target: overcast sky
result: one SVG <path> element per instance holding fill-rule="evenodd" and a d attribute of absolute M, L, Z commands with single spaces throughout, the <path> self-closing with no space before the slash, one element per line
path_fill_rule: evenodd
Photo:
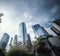
<path fill-rule="evenodd" d="M 19 27 L 19 23 L 24 22 L 26 23 L 27 28 L 27 32 L 30 33 L 32 39 L 34 39 L 33 35 L 34 37 L 34 34 L 31 26 L 35 24 L 40 24 L 40 25 L 45 27 L 46 29 L 46 31 L 47 29 L 49 33 L 53 34 L 50 30 L 49 28 L 51 27 L 51 22 L 56 19 L 59 19 L 60 17 L 60 0 L 0 0 L 0 13 L 4 13 L 4 16 L 2 18 L 2 23 L 0 24 L 1 30 L 0 34 L 3 35 L 4 32 L 8 33 L 11 37 L 14 37 L 15 34 L 19 34 L 19 29 L 18 31 Z"/>

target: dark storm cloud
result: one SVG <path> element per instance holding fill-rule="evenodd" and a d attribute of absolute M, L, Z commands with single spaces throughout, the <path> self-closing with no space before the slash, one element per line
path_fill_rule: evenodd
<path fill-rule="evenodd" d="M 16 15 L 18 17 L 24 14 L 24 12 L 28 12 L 32 17 L 32 19 L 30 21 L 34 23 L 38 23 L 44 26 L 49 27 L 50 27 L 51 23 L 51 20 L 52 22 L 55 18 L 56 19 L 60 18 L 60 0 L 0 0 L 0 3 L 4 5 L 3 6 L 5 5 L 9 7 L 14 8 L 15 12 L 15 16 L 14 14 L 13 18 L 16 18 Z M 29 19 L 28 18 L 28 20 L 29 20 Z M 44 21 L 44 22 L 43 23 L 43 21 Z"/>
<path fill-rule="evenodd" d="M 34 22 L 38 21 L 36 22 L 44 25 L 44 26 L 49 27 L 51 25 L 51 21 L 53 21 L 55 19 L 59 19 L 60 17 L 60 0 L 32 0 L 34 1 L 30 0 L 31 1 L 27 0 L 26 1 L 28 2 L 26 2 L 30 12 L 34 17 L 33 19 L 36 20 Z M 49 20 L 45 22 L 44 21 L 43 23 L 44 20 Z M 38 17 L 39 17 L 39 18 L 38 19 Z M 33 21 L 33 20 L 32 19 L 32 21 Z"/>

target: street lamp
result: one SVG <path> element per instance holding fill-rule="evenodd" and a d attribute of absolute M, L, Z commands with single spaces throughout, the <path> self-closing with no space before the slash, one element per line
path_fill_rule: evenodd
<path fill-rule="evenodd" d="M 3 16 L 3 13 L 0 13 L 0 24 L 1 22 L 1 16 Z"/>
<path fill-rule="evenodd" d="M 0 13 L 0 24 L 1 22 L 1 18 L 3 15 L 3 13 Z M 0 34 L 1 32 L 1 25 L 0 27 Z"/>

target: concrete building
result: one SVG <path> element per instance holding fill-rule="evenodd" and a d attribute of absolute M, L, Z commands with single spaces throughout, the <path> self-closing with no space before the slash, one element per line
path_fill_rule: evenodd
<path fill-rule="evenodd" d="M 60 56 L 60 37 L 58 36 L 56 36 L 52 38 L 48 38 L 50 46 L 52 50 L 56 56 Z"/>
<path fill-rule="evenodd" d="M 52 27 L 51 28 L 55 34 L 56 33 L 58 35 L 60 35 L 60 19 L 56 20 L 52 22 Z"/>

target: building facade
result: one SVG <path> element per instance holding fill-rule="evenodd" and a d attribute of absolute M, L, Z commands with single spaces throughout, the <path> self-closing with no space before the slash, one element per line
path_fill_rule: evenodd
<path fill-rule="evenodd" d="M 12 46 L 13 40 L 13 36 L 10 41 L 10 44 L 8 45 Z"/>
<path fill-rule="evenodd" d="M 32 28 L 36 37 L 40 37 L 41 35 L 45 35 L 44 34 L 41 29 L 41 26 L 38 24 L 34 25 L 33 24 Z"/>
<path fill-rule="evenodd" d="M 17 45 L 18 39 L 17 35 L 14 36 L 13 45 Z"/>
<path fill-rule="evenodd" d="M 60 35 L 60 19 L 56 20 L 52 22 L 52 27 L 51 28 L 55 34 L 56 33 L 58 35 Z"/>
<path fill-rule="evenodd" d="M 44 35 L 48 35 L 46 36 L 50 35 L 46 30 L 44 27 L 41 27 L 44 34 Z"/>
<path fill-rule="evenodd" d="M 19 24 L 19 31 L 20 41 L 22 41 L 25 46 L 27 43 L 28 38 L 27 37 L 27 33 L 26 26 L 24 22 L 23 22 Z"/>
<path fill-rule="evenodd" d="M 2 39 L 1 40 L 0 47 L 5 48 L 6 48 L 7 45 L 10 37 L 7 33 L 4 33 Z"/>
<path fill-rule="evenodd" d="M 32 28 L 34 32 L 36 37 L 39 37 L 45 35 L 49 35 L 49 33 L 45 30 L 46 29 L 38 24 L 35 25 L 33 25 Z"/>
<path fill-rule="evenodd" d="M 31 39 L 29 34 L 26 35 L 28 35 L 28 39 L 27 44 L 28 48 L 32 48 L 32 44 Z"/>

